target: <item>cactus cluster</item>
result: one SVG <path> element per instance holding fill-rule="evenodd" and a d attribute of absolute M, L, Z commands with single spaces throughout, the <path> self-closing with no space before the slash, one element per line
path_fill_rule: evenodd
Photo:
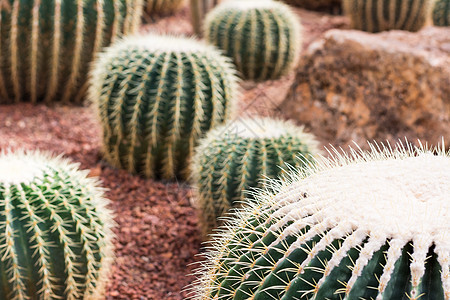
<path fill-rule="evenodd" d="M 434 5 L 433 12 L 433 21 L 435 26 L 450 26 L 450 0 L 436 0 Z"/>
<path fill-rule="evenodd" d="M 424 27 L 430 19 L 433 4 L 435 0 L 347 0 L 343 0 L 344 12 L 350 17 L 352 28 L 370 32 L 379 32 L 389 30 L 398 30 L 417 31 Z"/>
<path fill-rule="evenodd" d="M 448 198 L 450 191 L 450 154 L 442 148 L 432 153 L 426 149 L 401 146 L 394 151 L 390 146 L 374 145 L 369 152 L 353 151 L 321 160 L 306 173 L 292 175 L 290 180 L 273 185 L 272 190 L 261 191 L 256 202 L 236 214 L 236 218 L 228 225 L 229 229 L 221 233 L 208 255 L 209 260 L 201 271 L 202 276 L 194 291 L 193 299 L 381 299 L 397 300 L 402 299 L 450 299 L 450 253 L 448 217 L 450 210 Z"/>
<path fill-rule="evenodd" d="M 185 0 L 144 0 L 144 4 L 145 12 L 150 15 L 166 15 L 171 14 L 175 12 L 181 8 L 185 2 Z"/>
<path fill-rule="evenodd" d="M 59 158 L 53 158 L 49 155 L 36 152 L 7 152 L 0 154 L 0 233 L 0 279 L 0 299 L 99 299 L 103 293 L 105 280 L 108 276 L 109 268 L 112 261 L 112 220 L 110 212 L 105 206 L 108 202 L 103 198 L 103 191 L 95 180 L 87 177 L 87 172 L 77 170 L 77 166 Z"/>
<path fill-rule="evenodd" d="M 129 37 L 103 52 L 93 67 L 89 97 L 97 109 L 103 129 L 103 141 L 106 160 L 114 166 L 152 178 L 170 179 L 187 177 L 190 159 L 198 140 L 210 129 L 222 123 L 232 116 L 238 96 L 237 78 L 231 62 L 214 48 L 191 39 L 150 34 L 150 35 Z"/>
<path fill-rule="evenodd" d="M 314 10 L 323 10 L 329 8 L 336 7 L 341 5 L 342 0 L 283 0 L 283 2 L 287 3 L 287 4 L 304 8 Z"/>
<path fill-rule="evenodd" d="M 205 138 L 200 142 L 193 160 L 192 169 L 194 184 L 197 191 L 196 207 L 198 208 L 201 228 L 204 238 L 222 223 L 217 219 L 224 216 L 227 212 L 252 198 L 251 194 L 246 194 L 250 189 L 261 188 L 265 185 L 267 179 L 276 179 L 291 167 L 300 168 L 305 166 L 305 161 L 311 160 L 318 154 L 317 143 L 312 135 L 304 132 L 303 129 L 289 122 L 273 120 L 268 118 L 258 118 L 256 119 L 242 119 L 228 123 L 209 132 Z"/>
<path fill-rule="evenodd" d="M 25 1 L 13 0 L 11 1 L 2 1 L 0 25 L 1 30 L 0 41 L 0 52 L 2 53 L 0 61 L 0 103 L 4 103 L 24 101 L 37 102 L 51 102 L 55 101 L 70 102 L 81 102 L 86 86 L 88 66 L 98 51 L 121 35 L 134 32 L 139 25 L 142 8 L 141 0 L 107 0 L 103 1 L 95 0 L 63 0 L 59 1 L 39 0 L 29 0 Z"/>
<path fill-rule="evenodd" d="M 220 4 L 208 14 L 205 23 L 205 40 L 223 50 L 226 55 L 232 58 L 238 70 L 244 79 L 259 81 L 277 79 L 290 72 L 295 66 L 300 53 L 302 37 L 298 18 L 291 10 L 289 6 L 280 2 L 268 0 L 231 0 Z"/>

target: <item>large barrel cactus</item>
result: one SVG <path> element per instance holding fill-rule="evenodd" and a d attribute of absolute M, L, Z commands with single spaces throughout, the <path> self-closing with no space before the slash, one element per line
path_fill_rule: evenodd
<path fill-rule="evenodd" d="M 273 191 L 261 192 L 258 201 L 237 214 L 236 219 L 228 225 L 229 229 L 218 236 L 204 268 L 200 271 L 203 276 L 196 287 L 194 299 L 286 299 L 328 299 L 441 300 L 450 300 L 450 246 L 449 242 L 450 186 L 450 154 L 441 149 L 434 153 L 410 147 L 401 147 L 393 151 L 391 147 L 376 144 L 370 152 L 351 151 L 320 162 L 306 172 L 293 175 L 292 180 L 272 187 Z"/>
<path fill-rule="evenodd" d="M 191 39 L 166 36 L 151 35 L 128 37 L 103 53 L 93 67 L 90 91 L 90 99 L 98 110 L 103 128 L 104 153 L 107 161 L 118 168 L 124 168 L 133 173 L 139 173 L 147 177 L 169 179 L 188 176 L 189 162 L 197 141 L 210 129 L 222 123 L 232 116 L 234 104 L 238 96 L 238 84 L 232 64 L 214 48 Z"/>
<path fill-rule="evenodd" d="M 222 222 L 217 219 L 223 216 L 233 208 L 238 207 L 245 199 L 250 200 L 253 196 L 245 192 L 251 189 L 264 187 L 267 179 L 278 177 L 291 167 L 301 168 L 318 153 L 317 143 L 312 135 L 304 132 L 303 128 L 295 126 L 289 122 L 278 121 L 267 118 L 259 118 L 255 119 L 242 119 L 229 123 L 209 132 L 196 150 L 192 165 L 193 179 L 197 192 L 196 206 L 198 207 L 201 227 L 204 237 Z"/>
<path fill-rule="evenodd" d="M 144 0 L 144 2 L 145 12 L 150 15 L 167 15 L 175 12 L 181 8 L 185 2 L 185 0 Z"/>
<path fill-rule="evenodd" d="M 77 166 L 64 160 L 35 152 L 27 153 L 0 153 L 0 283 L 0 299 L 100 299 L 104 291 L 104 284 L 109 274 L 109 268 L 112 262 L 112 216 L 105 206 L 109 203 L 103 197 L 103 191 L 96 180 L 87 177 L 87 172 L 78 170 Z"/>
<path fill-rule="evenodd" d="M 436 0 L 433 11 L 433 19 L 434 25 L 439 26 L 450 26 L 450 0 Z"/>
<path fill-rule="evenodd" d="M 142 0 L 59 0 L 55 1 L 47 0 L 6 0 L 1 3 L 0 34 L 0 103 L 4 103 L 24 101 L 37 102 L 80 102 L 86 90 L 86 85 L 88 66 L 98 51 L 104 46 L 123 34 L 131 33 L 137 30 L 140 20 L 142 9 Z"/>
<path fill-rule="evenodd" d="M 244 79 L 259 81 L 279 78 L 288 73 L 294 68 L 300 53 L 302 36 L 299 21 L 297 17 L 285 3 L 268 0 L 236 0 L 232 1 L 226 1 L 215 8 L 208 14 L 205 23 L 205 39 L 212 44 L 223 50 L 226 55 L 232 58 L 238 70 Z"/>
<path fill-rule="evenodd" d="M 371 32 L 379 32 L 389 30 L 397 30 L 418 31 L 430 21 L 432 8 L 434 0 L 347 0 L 343 0 L 344 10 L 351 20 L 351 26 L 355 29 Z"/>

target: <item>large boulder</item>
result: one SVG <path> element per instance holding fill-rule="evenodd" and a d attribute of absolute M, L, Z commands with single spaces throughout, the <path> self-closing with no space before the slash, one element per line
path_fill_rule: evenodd
<path fill-rule="evenodd" d="M 429 27 L 417 33 L 395 31 L 373 34 L 350 30 L 332 30 L 327 32 L 321 40 L 311 44 L 303 58 L 297 71 L 294 83 L 286 98 L 280 108 L 287 117 L 306 125 L 325 143 L 343 144 L 355 141 L 361 144 L 367 140 L 395 140 L 406 137 L 411 140 L 419 139 L 435 144 L 444 139 L 450 143 L 450 28 L 441 28 Z"/>

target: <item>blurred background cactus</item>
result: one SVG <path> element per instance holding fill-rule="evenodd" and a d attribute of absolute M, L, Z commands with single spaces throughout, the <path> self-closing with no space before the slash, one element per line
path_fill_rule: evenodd
<path fill-rule="evenodd" d="M 291 179 L 271 186 L 271 190 L 259 194 L 257 201 L 236 214 L 236 218 L 216 238 L 204 267 L 198 272 L 202 277 L 194 288 L 194 299 L 387 299 L 391 300 L 408 299 L 447 299 L 450 292 L 449 251 L 447 235 L 450 185 L 450 154 L 441 149 L 433 153 L 403 145 L 393 152 L 390 146 L 374 145 L 369 153 L 353 150 L 321 161 L 303 174 L 292 174 Z"/>
<path fill-rule="evenodd" d="M 265 179 L 277 179 L 286 170 L 291 167 L 301 168 L 312 162 L 314 157 L 319 153 L 315 138 L 290 122 L 274 120 L 267 118 L 258 118 L 254 119 L 242 119 L 228 123 L 209 132 L 201 142 L 194 157 L 192 167 L 194 185 L 197 191 L 196 203 L 201 228 L 204 238 L 222 223 L 217 219 L 223 217 L 233 208 L 239 207 L 244 202 L 251 201 L 252 193 L 245 193 L 251 189 L 264 187 L 266 183 Z"/>
<path fill-rule="evenodd" d="M 140 22 L 142 7 L 141 0 L 107 0 L 103 1 L 91 0 L 84 1 L 66 0 L 53 1 L 43 0 L 30 0 L 22 1 L 14 0 L 12 1 L 2 1 L 0 25 L 2 29 L 0 40 L 0 103 L 4 103 L 24 101 L 37 102 L 81 102 L 86 89 L 87 72 L 89 63 L 93 60 L 97 52 L 121 35 L 135 32 Z"/>
<path fill-rule="evenodd" d="M 191 18 L 195 34 L 200 37 L 203 35 L 203 23 L 207 13 L 222 1 L 218 0 L 190 0 Z"/>
<path fill-rule="evenodd" d="M 197 141 L 210 129 L 222 123 L 232 116 L 238 96 L 238 83 L 232 63 L 212 46 L 205 45 L 192 39 L 155 35 L 151 34 L 146 36 L 136 36 L 125 39 L 109 48 L 100 57 L 93 68 L 90 92 L 90 98 L 98 110 L 103 130 L 104 153 L 108 162 L 117 167 L 152 178 L 171 179 L 188 176 L 189 162 Z"/>
<path fill-rule="evenodd" d="M 434 0 L 398 0 L 394 1 L 388 0 L 343 0 L 344 12 L 350 17 L 352 28 L 375 33 L 388 30 L 398 30 L 417 31 L 426 25 L 431 21 L 431 13 Z"/>
<path fill-rule="evenodd" d="M 450 26 L 450 0 L 436 0 L 435 3 L 433 10 L 433 21 L 435 26 Z"/>
<path fill-rule="evenodd" d="M 205 40 L 223 50 L 226 55 L 232 58 L 243 78 L 249 80 L 260 81 L 279 78 L 287 74 L 295 67 L 300 53 L 302 37 L 298 17 L 293 13 L 288 5 L 270 0 L 233 0 L 222 3 L 209 13 L 205 22 Z"/>
<path fill-rule="evenodd" d="M 1 279 L 0 292 L 0 299 L 99 299 L 103 296 L 104 284 L 108 277 L 113 256 L 112 233 L 112 215 L 106 207 L 108 201 L 103 198 L 103 190 L 97 181 L 87 177 L 87 171 L 78 171 L 77 166 L 64 160 L 35 152 L 25 153 L 0 153 L 0 238 L 0 275 Z"/>
<path fill-rule="evenodd" d="M 149 15 L 168 15 L 173 13 L 177 11 L 182 8 L 185 3 L 185 0 L 144 0 L 144 4 L 145 12 Z"/>
<path fill-rule="evenodd" d="M 283 2 L 293 6 L 297 6 L 303 8 L 311 10 L 316 10 L 334 12 L 339 12 L 342 0 L 283 0 Z"/>

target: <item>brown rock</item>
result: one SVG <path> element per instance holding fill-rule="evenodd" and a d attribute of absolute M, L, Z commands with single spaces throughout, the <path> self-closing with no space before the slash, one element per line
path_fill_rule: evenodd
<path fill-rule="evenodd" d="M 448 142 L 450 137 L 450 28 L 439 28 L 429 27 L 417 33 L 397 31 L 373 34 L 350 30 L 331 30 L 325 34 L 323 39 L 311 45 L 301 61 L 294 83 L 280 108 L 288 117 L 306 125 L 325 143 L 332 141 L 345 144 L 353 140 L 363 145 L 366 140 L 386 140 L 395 141 L 406 137 L 410 140 L 420 139 L 435 144 L 441 141 L 442 137 Z"/>

